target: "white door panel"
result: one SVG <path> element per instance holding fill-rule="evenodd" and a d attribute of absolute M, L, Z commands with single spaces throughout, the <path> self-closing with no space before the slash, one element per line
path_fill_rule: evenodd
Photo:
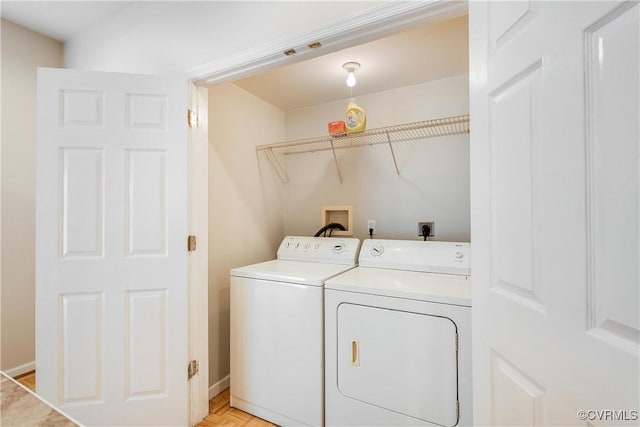
<path fill-rule="evenodd" d="M 639 134 L 638 80 L 640 75 L 639 7 L 621 10 L 604 21 L 597 22 L 586 31 L 586 75 L 589 100 L 588 107 L 587 154 L 587 196 L 588 280 L 589 290 L 588 312 L 590 331 L 605 340 L 614 341 L 619 345 L 636 351 L 640 341 L 640 316 L 638 312 L 640 297 L 640 247 L 639 243 L 640 225 L 639 169 L 640 165 Z M 629 139 L 635 134 L 635 145 Z"/>
<path fill-rule="evenodd" d="M 51 69 L 40 69 L 38 77 L 38 95 L 36 293 L 36 360 L 39 394 L 83 423 L 90 425 L 186 425 L 188 421 L 188 385 L 186 375 L 188 345 L 186 236 L 187 232 L 186 82 L 182 79 Z"/>
<path fill-rule="evenodd" d="M 638 425 L 640 320 L 639 300 L 640 266 L 639 127 L 640 107 L 640 5 L 636 2 L 470 2 L 470 74 L 472 131 L 472 220 L 474 295 L 474 423 L 487 425 Z M 609 410 L 613 413 L 586 412 L 582 418 L 579 411 Z"/>

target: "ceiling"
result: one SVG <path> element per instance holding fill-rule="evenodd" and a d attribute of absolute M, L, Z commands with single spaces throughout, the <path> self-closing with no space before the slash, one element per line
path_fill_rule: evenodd
<path fill-rule="evenodd" d="M 439 22 L 432 22 L 392 36 L 261 73 L 235 81 L 238 86 L 282 110 L 286 111 L 348 98 L 351 94 L 345 83 L 346 73 L 342 68 L 342 64 L 349 61 L 360 62 L 361 68 L 356 72 L 357 84 L 353 89 L 353 96 L 357 96 L 468 73 L 468 21 L 466 15 Z M 108 19 L 132 4 L 134 0 L 118 1 L 12 1 L 2 0 L 0 12 L 2 17 L 60 41 L 67 41 L 97 22 Z M 139 5 L 153 6 L 153 2 L 135 2 Z"/>
<path fill-rule="evenodd" d="M 0 6 L 0 15 L 4 18 L 37 32 L 63 42 L 68 40 L 90 25 L 104 19 L 130 5 L 134 0 L 114 1 L 21 1 L 2 0 Z"/>
<path fill-rule="evenodd" d="M 353 96 L 357 96 L 468 73 L 468 21 L 466 15 L 446 21 L 424 25 L 402 33 L 287 66 L 263 72 L 253 76 L 235 81 L 235 84 L 280 109 L 286 111 L 327 102 L 344 99 L 351 95 L 346 83 L 347 72 L 342 69 L 342 64 L 351 61 L 359 62 L 362 66 L 356 73 L 357 83 L 353 90 Z"/>

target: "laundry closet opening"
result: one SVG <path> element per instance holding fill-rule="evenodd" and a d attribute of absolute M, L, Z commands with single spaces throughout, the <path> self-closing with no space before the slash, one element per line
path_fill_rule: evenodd
<path fill-rule="evenodd" d="M 332 150 L 280 156 L 279 160 L 286 171 L 288 182 L 284 183 L 265 153 L 255 149 L 261 145 L 328 135 L 328 122 L 343 120 L 349 98 L 353 96 L 366 113 L 367 129 L 371 129 L 469 114 L 468 43 L 468 20 L 465 14 L 420 25 L 387 37 L 237 80 L 209 85 L 209 252 L 210 384 L 213 390 L 223 390 L 229 382 L 229 269 L 271 259 L 285 235 L 311 236 L 322 227 L 322 206 L 352 206 L 353 236 L 362 240 L 369 237 L 366 221 L 373 219 L 376 223 L 375 238 L 419 240 L 418 222 L 433 221 L 435 234 L 431 239 L 462 242 L 470 240 L 469 133 L 394 142 L 392 154 L 388 143 L 336 150 L 334 159 Z M 351 60 L 362 65 L 356 72 L 357 84 L 351 90 L 345 83 L 347 75 L 341 65 Z"/>

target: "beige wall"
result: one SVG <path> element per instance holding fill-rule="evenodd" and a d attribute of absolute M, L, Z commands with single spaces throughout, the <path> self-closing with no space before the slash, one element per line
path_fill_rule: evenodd
<path fill-rule="evenodd" d="M 1 370 L 8 370 L 25 365 L 27 369 L 35 358 L 35 308 L 34 285 L 35 206 L 36 72 L 37 67 L 63 67 L 63 45 L 59 42 L 31 31 L 6 20 L 1 20 L 1 69 L 2 123 L 1 198 L 2 238 L 1 261 Z"/>
<path fill-rule="evenodd" d="M 215 385 L 229 374 L 229 269 L 274 258 L 277 247 L 284 235 L 312 235 L 320 227 L 321 205 L 353 205 L 356 220 L 355 227 L 357 237 L 366 238 L 366 219 L 376 219 L 379 238 L 417 239 L 417 220 L 435 220 L 438 240 L 469 241 L 469 136 L 464 134 L 397 145 L 401 177 L 396 175 L 388 146 L 344 150 L 339 155 L 345 183 L 339 184 L 330 152 L 288 157 L 287 162 L 290 183 L 282 184 L 263 154 L 256 155 L 255 146 L 290 139 L 324 135 L 327 122 L 342 118 L 347 101 L 324 104 L 285 113 L 232 84 L 228 83 L 209 88 L 209 320 L 210 385 Z M 468 113 L 468 77 L 464 75 L 358 97 L 357 102 L 367 110 L 369 128 Z"/>
<path fill-rule="evenodd" d="M 210 385 L 214 385 L 229 375 L 229 269 L 274 258 L 278 246 L 283 236 L 281 187 L 269 165 L 262 156 L 256 156 L 255 145 L 281 141 L 284 136 L 284 113 L 278 109 L 232 84 L 228 83 L 209 88 L 209 325 Z"/>
<path fill-rule="evenodd" d="M 337 151 L 344 183 L 339 182 L 330 151 L 286 157 L 290 181 L 284 189 L 284 226 L 286 235 L 313 235 L 321 226 L 321 206 L 326 205 L 349 205 L 353 206 L 355 237 L 368 238 L 366 226 L 368 218 L 376 220 L 376 238 L 405 239 L 418 239 L 417 221 L 435 221 L 435 240 L 470 241 L 470 229 L 469 134 L 462 134 L 394 144 L 400 172 L 397 176 L 388 145 L 380 145 Z M 365 95 L 356 95 L 356 102 L 367 112 L 367 128 L 373 128 L 469 113 L 468 76 L 463 75 Z M 289 112 L 286 116 L 286 130 L 288 140 L 327 134 L 327 122 L 343 119 L 347 104 L 346 100 L 324 104 Z"/>

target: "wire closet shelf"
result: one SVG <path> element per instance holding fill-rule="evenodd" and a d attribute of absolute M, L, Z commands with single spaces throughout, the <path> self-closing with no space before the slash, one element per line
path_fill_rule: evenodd
<path fill-rule="evenodd" d="M 469 115 L 461 115 L 411 123 L 371 129 L 358 133 L 335 136 L 329 135 L 288 141 L 272 144 L 261 145 L 256 147 L 257 152 L 264 152 L 267 158 L 281 179 L 285 183 L 289 181 L 286 170 L 278 159 L 278 155 L 288 155 L 327 151 L 332 151 L 338 175 L 342 183 L 342 177 L 335 152 L 336 150 L 381 144 L 389 144 L 397 174 L 399 171 L 393 147 L 393 143 L 397 142 L 419 140 L 436 137 L 465 133 L 469 133 Z"/>

